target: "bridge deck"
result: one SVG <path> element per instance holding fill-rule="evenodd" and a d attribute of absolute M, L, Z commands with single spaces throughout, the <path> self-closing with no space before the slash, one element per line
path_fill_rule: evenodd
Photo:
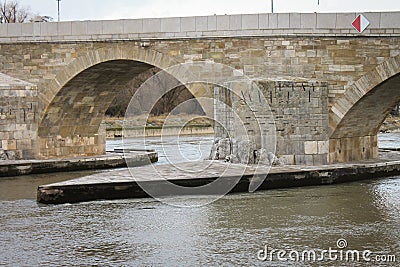
<path fill-rule="evenodd" d="M 48 204 L 72 203 L 105 199 L 120 199 L 149 197 L 137 183 L 151 183 L 161 191 L 168 181 L 178 185 L 190 187 L 206 185 L 219 179 L 229 179 L 233 177 L 241 177 L 239 183 L 231 192 L 247 192 L 250 182 L 255 175 L 267 174 L 268 169 L 236 164 L 229 164 L 220 162 L 200 161 L 201 162 L 183 163 L 172 165 L 145 166 L 134 168 L 134 178 L 127 169 L 100 173 L 68 181 L 47 185 L 39 186 L 37 196 L 38 202 Z M 400 173 L 400 152 L 389 152 L 381 160 L 360 162 L 356 163 L 319 166 L 295 166 L 273 167 L 259 189 L 263 190 L 268 189 L 303 186 L 331 184 L 371 178 L 396 175 Z"/>

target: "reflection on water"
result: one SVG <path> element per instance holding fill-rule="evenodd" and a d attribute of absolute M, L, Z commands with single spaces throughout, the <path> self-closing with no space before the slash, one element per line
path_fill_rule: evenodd
<path fill-rule="evenodd" d="M 271 248 L 300 250 L 311 249 L 327 249 L 335 246 L 338 238 L 346 238 L 350 249 L 369 250 L 379 253 L 399 254 L 400 248 L 400 177 L 329 186 L 274 190 L 252 194 L 240 194 L 227 196 L 207 206 L 196 208 L 176 208 L 148 199 L 95 202 L 70 205 L 48 206 L 37 205 L 33 197 L 26 197 L 18 192 L 22 190 L 31 191 L 37 179 L 46 180 L 45 175 L 41 177 L 33 176 L 22 178 L 1 180 L 0 223 L 1 227 L 0 242 L 0 265 L 15 266 L 36 266 L 40 265 L 75 266 L 199 266 L 209 265 L 218 266 L 317 266 L 321 264 L 297 263 L 280 263 L 258 262 L 256 252 L 268 244 Z M 323 266 L 367 266 L 362 263 L 334 263 Z M 51 174 L 47 180 L 68 178 L 63 174 Z M 176 198 L 177 202 L 199 201 L 198 199 Z M 189 142 L 199 143 L 188 138 Z M 177 150 L 172 144 L 170 149 Z"/>

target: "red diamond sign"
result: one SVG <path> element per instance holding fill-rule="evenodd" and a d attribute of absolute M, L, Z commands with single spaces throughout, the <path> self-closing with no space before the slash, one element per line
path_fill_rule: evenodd
<path fill-rule="evenodd" d="M 362 33 L 370 24 L 369 20 L 364 16 L 363 15 L 359 15 L 352 23 L 352 26 L 360 33 Z"/>

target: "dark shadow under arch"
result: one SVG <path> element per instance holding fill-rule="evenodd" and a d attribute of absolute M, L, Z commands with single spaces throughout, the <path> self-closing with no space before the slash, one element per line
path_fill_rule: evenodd
<path fill-rule="evenodd" d="M 123 90 L 123 87 L 137 75 L 156 66 L 134 60 L 112 60 L 97 64 L 81 72 L 67 82 L 57 93 L 45 111 L 43 118 L 39 125 L 38 135 L 40 148 L 40 158 L 70 157 L 100 155 L 105 153 L 105 133 L 104 129 L 100 129 L 101 123 L 105 116 L 107 110 L 119 90 Z"/>
<path fill-rule="evenodd" d="M 359 99 L 344 116 L 336 127 L 330 138 L 330 160 L 332 163 L 354 161 L 377 158 L 378 156 L 378 142 L 377 135 L 381 126 L 386 118 L 392 110 L 400 101 L 400 73 L 389 78 L 372 89 Z"/>
<path fill-rule="evenodd" d="M 353 137 L 371 135 L 376 135 L 383 122 L 392 110 L 400 101 L 400 73 L 399 73 L 378 85 L 363 96 L 346 114 L 342 119 L 331 136 L 331 138 Z"/>

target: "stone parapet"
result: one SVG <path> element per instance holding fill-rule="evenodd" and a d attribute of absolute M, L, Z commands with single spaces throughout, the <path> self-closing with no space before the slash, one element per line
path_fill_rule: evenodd
<path fill-rule="evenodd" d="M 94 21 L 79 21 L 40 23 L 0 24 L 0 43 L 48 42 L 91 41 L 143 40 L 156 39 L 169 39 L 219 37 L 280 36 L 400 36 L 400 12 L 378 12 L 376 13 L 362 13 L 371 23 L 367 29 L 360 35 L 352 26 L 352 22 L 358 14 L 354 13 L 291 13 L 220 15 L 188 17 L 158 18 L 133 19 Z"/>

